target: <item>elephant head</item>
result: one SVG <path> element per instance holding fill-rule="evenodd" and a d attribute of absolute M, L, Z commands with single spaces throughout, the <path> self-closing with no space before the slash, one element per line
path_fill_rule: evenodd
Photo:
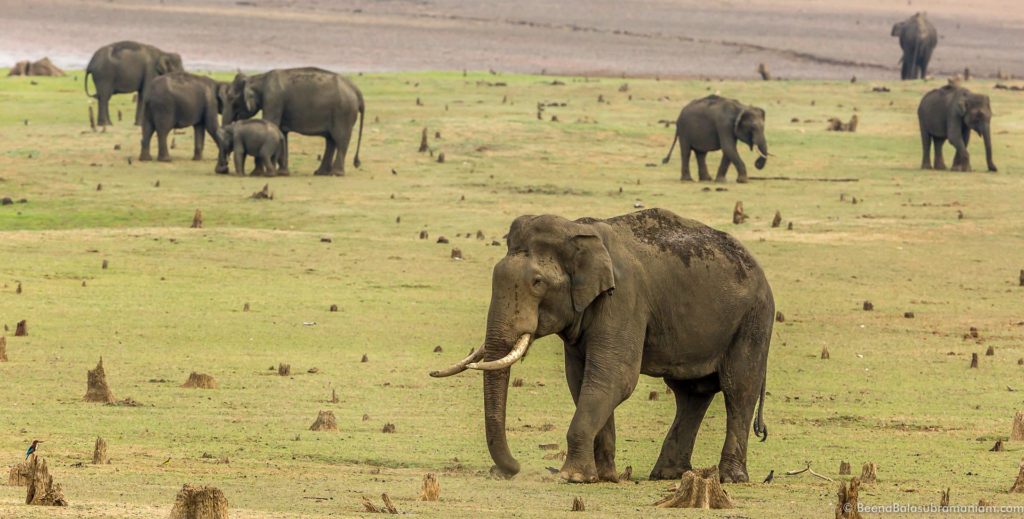
<path fill-rule="evenodd" d="M 228 124 L 236 120 L 252 118 L 262 107 L 262 98 L 261 94 L 252 83 L 250 78 L 239 71 L 227 90 L 225 95 L 224 124 Z"/>
<path fill-rule="evenodd" d="M 902 21 L 894 24 L 891 32 L 891 36 L 896 37 L 900 36 L 902 32 L 904 26 L 906 22 Z"/>
<path fill-rule="evenodd" d="M 764 133 L 765 119 L 765 111 L 760 108 L 751 106 L 741 110 L 735 119 L 734 126 L 734 136 L 740 141 L 748 145 L 752 151 L 756 145 L 759 156 L 755 163 L 755 167 L 760 170 L 765 166 L 767 158 L 769 154 Z"/>
<path fill-rule="evenodd" d="M 468 369 L 485 370 L 483 393 L 486 437 L 490 454 L 496 465 L 491 471 L 497 475 L 511 477 L 519 472 L 519 464 L 510 452 L 506 437 L 505 421 L 510 367 L 524 356 L 534 339 L 566 330 L 578 321 L 583 311 L 601 296 L 614 290 L 615 278 L 611 256 L 599 231 L 603 223 L 583 224 L 548 215 L 544 216 L 521 216 L 514 221 L 507 237 L 508 253 L 493 269 L 492 292 L 484 344 L 465 359 L 445 370 L 432 372 L 430 376 L 441 377 L 456 374 Z"/>
<path fill-rule="evenodd" d="M 163 53 L 157 58 L 155 66 L 157 75 L 161 75 L 176 72 L 180 72 L 184 71 L 181 56 L 176 53 Z"/>
<path fill-rule="evenodd" d="M 964 126 L 974 131 L 983 138 L 989 171 L 996 171 L 997 169 L 993 162 L 991 140 L 991 130 L 990 125 L 992 114 L 989 97 L 987 95 L 964 92 L 954 104 L 953 108 L 955 120 L 961 120 Z"/>

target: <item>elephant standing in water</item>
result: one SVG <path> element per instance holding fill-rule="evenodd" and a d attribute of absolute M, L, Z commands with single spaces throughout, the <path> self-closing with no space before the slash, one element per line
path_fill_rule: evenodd
<path fill-rule="evenodd" d="M 217 131 L 219 126 L 218 118 L 226 98 L 227 84 L 216 81 L 209 77 L 196 75 L 185 72 L 175 72 L 157 77 L 152 83 L 143 104 L 143 118 L 140 161 L 152 160 L 150 153 L 150 144 L 153 133 L 157 133 L 158 143 L 158 161 L 171 161 L 168 146 L 168 136 L 173 129 L 193 127 L 194 131 L 194 149 L 193 160 L 201 160 L 204 146 L 205 133 L 209 133 L 215 143 L 219 143 Z"/>
<path fill-rule="evenodd" d="M 304 135 L 323 136 L 326 141 L 321 163 L 314 175 L 344 175 L 344 163 L 355 123 L 359 118 L 359 135 L 353 165 L 358 168 L 360 164 L 359 154 L 365 106 L 361 91 L 348 79 L 338 74 L 317 68 L 277 69 L 251 77 L 240 73 L 235 77 L 228 94 L 228 105 L 225 110 L 223 124 L 227 125 L 236 120 L 252 118 L 259 110 L 263 112 L 262 118 L 277 125 L 285 137 L 284 155 L 281 161 L 281 174 L 288 174 L 287 139 L 289 132 L 297 132 Z M 226 166 L 217 173 L 226 172 Z"/>
<path fill-rule="evenodd" d="M 901 60 L 901 80 L 922 79 L 927 78 L 928 65 L 939 38 L 936 29 L 927 18 L 926 13 L 919 12 L 905 20 L 894 24 L 890 36 L 898 37 L 903 53 Z"/>
<path fill-rule="evenodd" d="M 101 47 L 94 53 L 85 70 L 85 88 L 86 94 L 98 100 L 98 124 L 102 126 L 111 125 L 109 110 L 109 99 L 115 94 L 136 92 L 137 102 L 135 125 L 142 125 L 144 95 L 149 85 L 161 74 L 184 71 L 181 58 L 178 54 L 165 52 L 153 46 L 130 41 L 122 41 Z M 90 94 L 88 88 L 89 75 L 92 75 L 96 90 L 96 94 Z"/>
<path fill-rule="evenodd" d="M 729 235 L 662 209 L 650 209 L 604 220 L 585 218 L 574 221 L 551 215 L 518 217 L 512 224 L 507 237 L 508 253 L 494 268 L 486 337 L 482 346 L 461 362 L 430 376 L 445 377 L 470 369 L 484 370 L 483 390 L 485 430 L 495 474 L 511 478 L 521 467 L 511 454 L 506 438 L 506 402 L 511 365 L 523 357 L 534 340 L 555 333 L 564 341 L 566 379 L 576 407 L 567 435 L 568 449 L 560 477 L 572 482 L 616 481 L 614 409 L 635 390 L 640 374 L 663 378 L 673 392 L 678 409 L 650 478 L 677 479 L 690 468 L 696 434 L 716 392 L 724 392 L 727 415 L 726 437 L 719 464 L 722 481 L 747 482 L 747 444 L 752 418 L 754 434 L 767 438 L 762 412 L 765 395 L 767 358 L 775 315 L 773 293 L 758 263 L 742 245 Z"/>
<path fill-rule="evenodd" d="M 998 170 L 992 159 L 991 124 L 992 112 L 988 95 L 974 93 L 952 82 L 946 86 L 930 91 L 923 97 L 918 108 L 918 114 L 923 152 L 921 169 L 932 169 L 930 158 L 930 148 L 934 144 L 934 169 L 941 170 L 947 169 L 941 151 L 947 138 L 956 150 L 951 170 L 956 171 L 971 172 L 970 156 L 967 147 L 972 129 L 983 137 L 988 170 L 994 173 Z"/>
<path fill-rule="evenodd" d="M 736 165 L 738 183 L 748 182 L 746 167 L 737 150 L 737 141 L 745 143 L 753 150 L 756 145 L 759 157 L 754 163 L 758 170 L 765 166 L 768 149 L 764 133 L 765 111 L 757 107 L 744 105 L 736 100 L 711 95 L 691 102 L 683 108 L 677 121 L 675 137 L 663 164 L 669 161 L 677 141 L 679 142 L 682 164 L 681 181 L 692 181 L 689 163 L 691 151 L 696 152 L 700 181 L 711 181 L 706 164 L 706 153 L 722 149 L 723 156 L 715 181 L 724 183 L 729 165 Z"/>

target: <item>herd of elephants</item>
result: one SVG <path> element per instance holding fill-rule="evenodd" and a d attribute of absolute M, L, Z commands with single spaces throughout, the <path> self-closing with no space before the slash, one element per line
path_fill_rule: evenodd
<path fill-rule="evenodd" d="M 463 360 L 430 376 L 445 377 L 471 369 L 483 370 L 485 432 L 496 475 L 511 477 L 521 470 L 506 441 L 505 419 L 510 370 L 536 339 L 556 333 L 564 342 L 566 377 L 576 409 L 567 433 L 567 451 L 560 477 L 572 482 L 616 481 L 614 409 L 634 391 L 640 374 L 663 378 L 676 398 L 676 414 L 650 478 L 674 480 L 690 469 L 696 433 L 715 394 L 722 391 L 727 412 L 726 436 L 718 467 L 723 482 L 748 482 L 747 459 L 749 428 L 763 441 L 769 433 L 762 417 L 769 345 L 776 315 L 772 290 L 759 264 L 737 240 L 727 234 L 661 209 L 650 209 L 607 219 L 584 218 L 573 221 L 557 216 L 521 216 L 512 223 L 507 236 L 508 254 L 495 265 L 484 343 Z M 325 137 L 326 145 L 316 175 L 342 175 L 356 123 L 360 126 L 353 164 L 358 168 L 365 100 L 357 85 L 341 75 L 317 68 L 277 69 L 254 75 L 237 74 L 229 84 L 185 72 L 179 55 L 127 40 L 96 50 L 86 69 L 86 92 L 92 76 L 99 107 L 98 124 L 110 125 L 109 99 L 116 93 L 137 93 L 136 123 L 142 130 L 140 159 L 149 160 L 152 133 L 158 134 L 158 160 L 170 161 L 167 136 L 174 129 L 193 127 L 195 134 L 194 158 L 200 158 L 206 132 L 219 146 L 216 173 L 228 173 L 228 156 L 234 153 L 235 173 L 244 174 L 246 154 L 255 157 L 254 174 L 288 174 L 288 133 Z M 682 158 L 681 180 L 690 181 L 690 153 L 696 154 L 699 180 L 710 181 L 706 153 L 721 150 L 723 154 L 716 180 L 723 181 L 730 166 L 736 167 L 738 183 L 748 181 L 746 167 L 736 147 L 741 142 L 757 152 L 756 168 L 764 168 L 768 155 L 764 109 L 714 95 L 687 103 L 680 113 L 668 159 L 678 142 Z M 918 109 L 924 169 L 947 169 L 941 150 L 947 138 L 956 150 L 951 169 L 971 171 L 967 146 L 972 130 L 984 139 L 988 170 L 994 171 L 989 123 L 992 115 L 989 98 L 953 82 L 924 94 Z M 903 49 L 901 79 L 924 78 L 938 38 L 935 28 L 921 12 L 892 27 Z"/>

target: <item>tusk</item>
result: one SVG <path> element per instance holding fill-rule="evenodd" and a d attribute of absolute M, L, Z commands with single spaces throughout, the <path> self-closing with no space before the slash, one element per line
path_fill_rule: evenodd
<path fill-rule="evenodd" d="M 428 374 L 432 377 L 439 378 L 446 377 L 460 373 L 466 370 L 466 366 L 481 359 L 484 354 L 484 345 L 481 346 L 464 359 L 446 369 L 437 371 L 433 371 Z"/>
<path fill-rule="evenodd" d="M 503 358 L 498 360 L 485 362 L 474 362 L 466 365 L 466 368 L 482 370 L 495 370 L 506 369 L 523 357 L 529 346 L 531 337 L 530 334 L 523 334 L 515 345 L 511 352 Z"/>

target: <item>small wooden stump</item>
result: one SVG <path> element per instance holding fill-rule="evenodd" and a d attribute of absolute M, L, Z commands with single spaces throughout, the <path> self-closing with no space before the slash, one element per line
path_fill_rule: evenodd
<path fill-rule="evenodd" d="M 1012 430 L 1010 437 L 1010 441 L 1024 441 L 1024 411 L 1018 411 L 1015 416 L 1013 421 Z"/>
<path fill-rule="evenodd" d="M 250 310 L 250 305 L 248 302 L 243 305 L 243 312 L 249 312 Z"/>
<path fill-rule="evenodd" d="M 841 475 L 851 475 L 851 468 L 850 463 L 841 460 L 838 473 Z"/>
<path fill-rule="evenodd" d="M 20 295 L 21 293 L 22 295 L 22 283 L 20 282 L 18 282 L 16 289 L 16 294 Z"/>
<path fill-rule="evenodd" d="M 1019 469 L 1019 473 L 1013 485 L 1009 491 L 1011 493 L 1024 493 L 1024 463 L 1022 463 Z"/>
<path fill-rule="evenodd" d="M 741 224 L 748 218 L 744 213 L 743 205 L 741 201 L 737 201 L 734 207 L 733 216 L 732 220 L 734 224 Z"/>
<path fill-rule="evenodd" d="M 10 468 L 7 481 L 7 486 L 27 486 L 29 483 L 31 474 L 30 471 L 30 461 L 25 461 L 15 465 Z"/>
<path fill-rule="evenodd" d="M 208 486 L 195 486 L 186 483 L 177 495 L 169 519 L 228 519 L 228 503 L 222 491 L 216 487 Z"/>
<path fill-rule="evenodd" d="M 290 364 L 279 363 L 277 371 L 279 376 L 290 376 L 291 372 Z"/>
<path fill-rule="evenodd" d="M 437 157 L 436 163 L 444 163 L 446 158 L 444 152 L 440 152 Z"/>
<path fill-rule="evenodd" d="M 109 263 L 107 259 L 103 259 L 101 265 L 101 269 L 105 270 L 108 269 Z"/>
<path fill-rule="evenodd" d="M 970 368 L 974 369 L 978 368 L 978 364 L 979 358 L 977 353 L 972 353 L 972 357 L 971 361 Z"/>
<path fill-rule="evenodd" d="M 511 382 L 512 387 L 516 387 L 516 388 L 525 386 L 524 385 L 524 380 L 521 378 L 516 378 Z"/>
<path fill-rule="evenodd" d="M 863 310 L 866 311 L 873 311 L 874 307 L 872 302 L 867 300 L 863 302 Z"/>
<path fill-rule="evenodd" d="M 655 401 L 659 400 L 660 394 L 659 392 L 655 391 L 651 391 L 649 394 L 648 400 L 651 401 Z"/>
<path fill-rule="evenodd" d="M 429 235 L 428 231 L 424 230 L 421 230 L 419 234 L 419 239 L 424 240 L 428 239 Z"/>
<path fill-rule="evenodd" d="M 781 212 L 777 210 L 772 221 L 771 226 L 773 228 L 778 228 L 781 224 L 782 221 Z"/>
<path fill-rule="evenodd" d="M 476 239 L 479 240 L 485 240 L 485 235 L 482 230 L 478 230 L 476 234 Z"/>
<path fill-rule="evenodd" d="M 970 337 L 975 339 L 979 338 L 979 332 L 977 328 L 978 327 L 973 327 L 973 326 L 969 328 L 969 333 Z"/>
<path fill-rule="evenodd" d="M 619 482 L 623 482 L 630 481 L 632 477 L 632 472 L 633 470 L 631 466 L 627 466 L 623 472 L 618 475 Z"/>
<path fill-rule="evenodd" d="M 332 312 L 338 312 L 338 305 L 336 304 L 332 304 L 331 306 L 330 304 L 329 311 Z"/>
<path fill-rule="evenodd" d="M 580 497 L 574 497 L 571 512 L 581 512 L 585 511 L 585 505 L 583 499 Z"/>
<path fill-rule="evenodd" d="M 7 362 L 8 360 L 6 349 L 6 336 L 0 336 L 0 362 Z"/>
<path fill-rule="evenodd" d="M 434 473 L 428 473 L 424 476 L 423 480 L 421 492 L 419 496 L 419 501 L 439 501 L 440 487 L 437 477 Z"/>
<path fill-rule="evenodd" d="M 443 351 L 443 350 L 442 346 L 438 345 L 433 349 L 434 354 L 435 353 L 442 353 Z"/>
<path fill-rule="evenodd" d="M 92 464 L 109 464 L 110 460 L 107 451 L 107 442 L 100 437 L 97 437 L 95 444 L 93 456 L 92 460 Z"/>
<path fill-rule="evenodd" d="M 45 459 L 32 455 L 29 460 L 29 480 L 27 484 L 26 504 L 44 506 L 69 506 L 62 492 L 60 484 L 54 482 L 52 477 L 49 473 Z"/>
<path fill-rule="evenodd" d="M 422 131 L 421 141 L 418 152 L 423 154 L 429 150 L 428 137 L 428 131 L 425 126 Z"/>
<path fill-rule="evenodd" d="M 914 318 L 915 318 L 915 316 L 914 312 L 908 311 L 906 312 L 904 312 L 904 317 L 909 319 Z"/>
<path fill-rule="evenodd" d="M 17 323 L 16 327 L 15 336 L 18 337 L 27 336 L 28 334 L 27 324 L 27 320 L 22 320 Z"/>
<path fill-rule="evenodd" d="M 858 478 L 854 477 L 850 481 L 848 487 L 845 483 L 840 482 L 839 488 L 837 496 L 838 500 L 835 510 L 835 519 L 860 519 L 861 516 L 858 510 L 858 499 L 859 487 L 861 482 Z"/>
<path fill-rule="evenodd" d="M 780 323 L 784 323 L 785 322 L 785 318 L 784 314 L 780 311 L 776 311 L 776 322 Z"/>
<path fill-rule="evenodd" d="M 828 360 L 830 359 L 830 355 L 828 350 L 827 347 L 823 347 L 820 357 L 823 360 Z"/>
<path fill-rule="evenodd" d="M 89 121 L 91 130 L 94 132 L 96 131 L 96 122 L 93 108 L 91 103 L 88 108 Z"/>
<path fill-rule="evenodd" d="M 1003 452 L 1005 449 L 1002 440 L 997 440 L 994 445 L 990 450 L 990 452 Z"/>
<path fill-rule="evenodd" d="M 990 345 L 987 349 L 985 353 L 986 356 L 994 356 L 995 352 L 994 351 L 994 347 Z"/>
<path fill-rule="evenodd" d="M 334 416 L 333 411 L 320 410 L 317 418 L 313 424 L 308 428 L 312 431 L 337 431 L 338 429 L 335 416 Z"/>
<path fill-rule="evenodd" d="M 950 488 L 945 489 L 947 490 L 941 492 L 940 503 L 940 508 L 948 508 L 949 506 L 950 492 Z"/>
<path fill-rule="evenodd" d="M 451 259 L 453 260 L 460 261 L 464 259 L 463 256 L 461 249 L 457 248 L 453 248 L 451 251 Z"/>
<path fill-rule="evenodd" d="M 330 403 L 337 403 L 341 400 L 337 397 L 336 390 L 332 388 L 331 397 L 328 401 Z"/>
<path fill-rule="evenodd" d="M 367 354 L 363 354 L 363 355 L 360 362 L 363 363 L 367 363 L 368 361 L 368 356 Z"/>
<path fill-rule="evenodd" d="M 862 468 L 862 473 L 860 477 L 860 482 L 865 484 L 877 482 L 877 465 L 873 462 L 869 462 L 864 464 Z"/>
<path fill-rule="evenodd" d="M 392 423 L 387 423 L 383 426 L 382 431 L 382 433 L 395 433 L 396 431 L 396 426 Z"/>
<path fill-rule="evenodd" d="M 114 403 L 115 399 L 106 381 L 105 372 L 102 362 L 102 358 L 100 358 L 96 368 L 88 371 L 87 386 L 87 392 L 83 399 L 88 402 L 97 402 L 109 404 Z"/>
<path fill-rule="evenodd" d="M 759 63 L 757 70 L 758 73 L 764 81 L 770 81 L 772 78 L 767 66 L 763 63 Z"/>
<path fill-rule="evenodd" d="M 661 508 L 688 508 L 711 509 L 726 509 L 735 507 L 729 496 L 721 486 L 718 467 L 714 466 L 708 468 L 692 470 L 684 473 L 675 493 L 656 502 L 654 506 Z"/>
<path fill-rule="evenodd" d="M 201 209 L 196 209 L 191 226 L 191 228 L 195 228 L 198 229 L 203 227 L 203 217 Z"/>
<path fill-rule="evenodd" d="M 219 387 L 213 376 L 206 374 L 195 372 L 193 370 L 185 383 L 180 387 L 187 388 L 215 389 Z"/>
<path fill-rule="evenodd" d="M 400 513 L 391 501 L 388 495 L 385 493 L 380 496 L 384 504 L 384 508 L 377 507 L 367 498 L 363 496 L 363 502 L 364 510 L 371 513 L 383 513 L 396 515 Z"/>

